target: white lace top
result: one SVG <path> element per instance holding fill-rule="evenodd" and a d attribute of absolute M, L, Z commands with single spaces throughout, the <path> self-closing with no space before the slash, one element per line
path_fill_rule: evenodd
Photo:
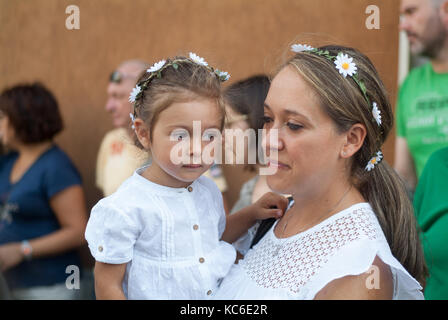
<path fill-rule="evenodd" d="M 257 245 L 248 251 L 243 260 L 233 267 L 228 275 L 224 280 L 214 298 L 226 300 L 231 299 L 245 300 L 276 299 L 313 299 L 318 292 L 333 280 L 350 275 L 358 275 L 368 271 L 376 256 L 391 267 L 394 283 L 394 299 L 423 299 L 420 285 L 393 256 L 375 214 L 368 203 L 359 203 L 332 216 L 321 223 L 303 232 L 288 238 L 280 239 L 276 237 L 273 231 L 277 222 L 273 226 L 260 241 Z M 248 248 L 236 248 L 244 252 Z M 251 237 L 254 233 L 249 232 L 247 237 Z M 245 244 L 252 241 L 238 241 Z"/>
<path fill-rule="evenodd" d="M 112 264 L 127 264 L 123 284 L 123 291 L 128 299 L 208 299 L 218 286 L 219 282 L 228 272 L 234 263 L 236 255 L 235 249 L 229 244 L 220 240 L 225 228 L 226 219 L 221 192 L 212 180 L 202 176 L 196 180 L 187 188 L 171 188 L 153 183 L 140 175 L 146 167 L 138 170 L 120 186 L 116 193 L 99 201 L 92 210 L 85 234 L 91 253 L 97 261 Z"/>

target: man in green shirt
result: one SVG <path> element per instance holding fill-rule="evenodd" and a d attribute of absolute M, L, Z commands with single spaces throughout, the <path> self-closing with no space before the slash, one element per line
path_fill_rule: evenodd
<path fill-rule="evenodd" d="M 421 55 L 429 58 L 430 62 L 411 71 L 401 87 L 399 92 L 396 116 L 397 122 L 397 136 L 395 148 L 395 168 L 398 173 L 405 181 L 409 190 L 413 193 L 419 177 L 428 159 L 433 152 L 448 145 L 448 0 L 401 0 L 401 16 L 400 29 L 406 32 L 410 44 L 411 52 L 416 55 Z"/>
<path fill-rule="evenodd" d="M 426 299 L 448 300 L 448 252 L 447 248 L 448 240 L 448 148 L 444 148 L 436 152 L 429 158 L 420 178 L 414 197 L 414 205 L 416 217 L 422 232 L 422 240 L 426 262 L 429 270 L 429 275 L 424 293 Z"/>

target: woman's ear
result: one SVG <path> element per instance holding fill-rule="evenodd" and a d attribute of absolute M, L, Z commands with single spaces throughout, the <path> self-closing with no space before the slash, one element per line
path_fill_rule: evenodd
<path fill-rule="evenodd" d="M 149 128 L 144 121 L 139 118 L 136 118 L 134 122 L 135 132 L 138 139 L 141 145 L 147 150 L 149 150 L 151 145 L 150 132 Z"/>
<path fill-rule="evenodd" d="M 342 148 L 341 153 L 341 157 L 345 158 L 349 158 L 355 154 L 362 146 L 364 142 L 366 136 L 367 130 L 363 124 L 357 123 L 352 126 L 345 134 L 345 142 Z"/>

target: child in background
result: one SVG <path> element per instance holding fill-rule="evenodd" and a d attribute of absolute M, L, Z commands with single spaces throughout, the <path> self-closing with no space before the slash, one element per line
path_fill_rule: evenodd
<path fill-rule="evenodd" d="M 189 58 L 177 57 L 156 63 L 141 76 L 130 98 L 134 105 L 133 121 L 138 145 L 151 152 L 153 161 L 151 165 L 139 169 L 112 195 L 102 200 L 93 208 L 86 232 L 86 237 L 91 251 L 96 260 L 95 273 L 95 284 L 97 299 L 207 299 L 213 295 L 220 281 L 227 273 L 235 261 L 236 253 L 230 244 L 238 238 L 259 219 L 281 216 L 287 204 L 286 199 L 273 193 L 268 193 L 254 204 L 226 218 L 220 191 L 210 179 L 200 176 L 212 166 L 203 160 L 202 151 L 212 143 L 217 142 L 224 124 L 224 109 L 221 94 L 221 81 L 228 80 L 228 74 L 212 68 L 200 57 L 190 52 Z M 180 143 L 189 143 L 188 153 L 179 164 L 173 160 L 173 151 Z M 193 134 L 193 121 L 199 121 L 201 128 L 200 136 Z M 201 146 L 201 150 L 196 150 L 197 143 Z"/>

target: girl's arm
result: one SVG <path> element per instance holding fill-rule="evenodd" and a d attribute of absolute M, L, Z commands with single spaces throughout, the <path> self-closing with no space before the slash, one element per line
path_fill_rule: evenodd
<path fill-rule="evenodd" d="M 94 272 L 95 286 L 95 292 L 97 300 L 126 300 L 122 287 L 122 283 L 125 273 L 127 263 L 121 264 L 109 264 L 96 261 L 95 266 Z"/>
<path fill-rule="evenodd" d="M 269 218 L 280 218 L 286 209 L 288 204 L 288 200 L 282 196 L 272 192 L 268 192 L 253 204 L 246 207 L 233 214 L 226 216 L 226 228 L 222 236 L 222 240 L 232 243 L 239 239 L 248 229 L 254 225 L 257 220 L 261 220 Z"/>

